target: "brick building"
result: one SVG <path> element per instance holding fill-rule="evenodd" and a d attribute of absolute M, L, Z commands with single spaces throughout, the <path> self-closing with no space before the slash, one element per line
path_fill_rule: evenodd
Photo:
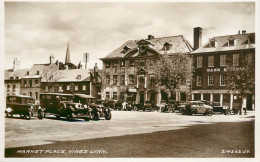
<path fill-rule="evenodd" d="M 238 96 L 239 92 L 232 92 L 226 83 L 227 65 L 231 65 L 238 68 L 242 66 L 243 59 L 251 58 L 255 59 L 255 33 L 246 33 L 246 31 L 238 32 L 238 34 L 221 36 L 217 36 L 209 39 L 203 46 L 201 46 L 202 30 L 201 28 L 194 28 L 194 45 L 196 51 L 192 52 L 195 71 L 193 76 L 192 89 L 192 100 L 202 100 L 215 101 L 219 102 L 223 105 L 234 107 L 238 107 Z M 244 105 L 250 110 L 254 109 L 254 94 L 248 94 L 245 102 L 244 100 Z"/>
<path fill-rule="evenodd" d="M 170 96 L 170 91 L 162 91 L 157 88 L 153 83 L 154 77 L 154 73 L 153 69 L 154 63 L 159 57 L 159 55 L 168 54 L 189 54 L 192 50 L 192 48 L 188 41 L 181 35 L 177 36 L 163 37 L 159 38 L 155 38 L 149 34 L 148 39 L 136 40 L 129 40 L 123 44 L 118 48 L 109 54 L 105 57 L 100 59 L 103 61 L 103 66 L 101 96 L 102 99 L 113 99 L 122 100 L 126 99 L 131 100 L 137 103 L 142 103 L 148 100 L 151 101 L 155 101 L 155 103 L 159 103 L 163 100 L 167 100 Z M 182 92 L 180 92 L 184 95 L 176 94 L 176 99 L 181 100 L 180 96 L 184 96 L 183 99 L 184 101 L 187 92 L 182 90 Z"/>

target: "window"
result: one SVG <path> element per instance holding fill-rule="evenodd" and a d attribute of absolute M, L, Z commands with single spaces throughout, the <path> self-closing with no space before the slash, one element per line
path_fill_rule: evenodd
<path fill-rule="evenodd" d="M 28 81 L 24 80 L 24 87 L 27 87 L 27 82 Z"/>
<path fill-rule="evenodd" d="M 150 77 L 150 85 L 155 85 L 155 79 L 153 75 L 151 76 Z"/>
<path fill-rule="evenodd" d="M 106 92 L 106 99 L 110 99 L 110 93 L 108 92 Z"/>
<path fill-rule="evenodd" d="M 110 84 L 110 75 L 106 75 L 106 84 Z"/>
<path fill-rule="evenodd" d="M 113 92 L 113 99 L 117 99 L 117 92 Z"/>
<path fill-rule="evenodd" d="M 29 80 L 29 87 L 32 87 L 32 80 Z"/>
<path fill-rule="evenodd" d="M 38 87 L 38 80 L 35 80 L 35 86 Z"/>
<path fill-rule="evenodd" d="M 16 86 L 17 85 L 13 85 L 13 90 L 15 90 Z"/>
<path fill-rule="evenodd" d="M 81 80 L 81 75 L 77 75 L 77 79 L 80 80 Z"/>
<path fill-rule="evenodd" d="M 140 66 L 145 66 L 145 61 L 143 60 L 140 61 Z"/>
<path fill-rule="evenodd" d="M 106 62 L 106 68 L 110 68 L 110 62 Z"/>
<path fill-rule="evenodd" d="M 220 55 L 220 66 L 226 66 L 226 55 Z"/>
<path fill-rule="evenodd" d="M 215 47 L 216 43 L 215 44 L 215 40 L 211 40 L 210 43 L 210 47 Z"/>
<path fill-rule="evenodd" d="M 62 86 L 59 86 L 59 92 L 62 92 Z"/>
<path fill-rule="evenodd" d="M 228 42 L 228 46 L 234 46 L 235 44 L 235 40 L 234 39 L 230 39 Z"/>
<path fill-rule="evenodd" d="M 45 91 L 48 92 L 48 86 L 45 86 Z"/>
<path fill-rule="evenodd" d="M 70 90 L 70 85 L 67 85 L 67 90 Z"/>
<path fill-rule="evenodd" d="M 29 92 L 29 94 L 32 98 L 32 92 Z"/>
<path fill-rule="evenodd" d="M 39 71 L 37 71 L 36 75 L 39 75 Z"/>
<path fill-rule="evenodd" d="M 120 99 L 123 100 L 124 100 L 124 92 L 120 92 Z"/>
<path fill-rule="evenodd" d="M 82 88 L 83 91 L 87 90 L 86 89 L 86 85 L 83 85 Z"/>
<path fill-rule="evenodd" d="M 9 85 L 7 85 L 8 90 L 11 86 Z"/>
<path fill-rule="evenodd" d="M 150 66 L 154 66 L 155 64 L 155 59 L 151 59 L 150 62 Z"/>
<path fill-rule="evenodd" d="M 144 85 L 145 84 L 145 80 L 143 76 L 139 76 L 139 83 L 140 85 Z"/>
<path fill-rule="evenodd" d="M 255 36 L 250 36 L 249 39 L 249 44 L 255 44 Z"/>
<path fill-rule="evenodd" d="M 39 100 L 38 99 L 38 92 L 35 92 L 35 99 Z"/>
<path fill-rule="evenodd" d="M 29 75 L 29 71 L 28 70 L 26 75 Z"/>
<path fill-rule="evenodd" d="M 130 67 L 131 67 L 135 66 L 134 61 L 130 61 Z"/>
<path fill-rule="evenodd" d="M 121 75 L 120 78 L 121 85 L 125 85 L 125 75 Z"/>
<path fill-rule="evenodd" d="M 202 84 L 202 79 L 201 75 L 197 75 L 197 86 L 201 86 Z"/>
<path fill-rule="evenodd" d="M 208 75 L 208 85 L 214 85 L 214 80 L 213 75 Z"/>
<path fill-rule="evenodd" d="M 208 67 L 214 67 L 214 56 L 209 56 L 208 59 Z"/>
<path fill-rule="evenodd" d="M 226 76 L 224 75 L 220 75 L 220 86 L 225 86 L 226 84 Z"/>
<path fill-rule="evenodd" d="M 129 75 L 129 84 L 134 84 L 134 75 Z"/>
<path fill-rule="evenodd" d="M 78 91 L 78 86 L 77 85 L 74 87 L 76 91 L 77 89 Z"/>
<path fill-rule="evenodd" d="M 117 75 L 113 75 L 113 84 L 117 84 Z"/>
<path fill-rule="evenodd" d="M 118 67 L 118 61 L 115 61 L 113 65 L 113 67 Z"/>
<path fill-rule="evenodd" d="M 198 56 L 197 59 L 197 68 L 201 68 L 202 66 L 202 56 Z"/>
<path fill-rule="evenodd" d="M 120 65 L 121 67 L 125 67 L 125 61 L 121 61 Z"/>
<path fill-rule="evenodd" d="M 233 66 L 239 66 L 239 54 L 233 54 Z"/>
<path fill-rule="evenodd" d="M 246 53 L 246 59 L 245 57 L 246 61 L 247 62 L 251 62 L 253 57 L 253 54 L 251 53 Z"/>

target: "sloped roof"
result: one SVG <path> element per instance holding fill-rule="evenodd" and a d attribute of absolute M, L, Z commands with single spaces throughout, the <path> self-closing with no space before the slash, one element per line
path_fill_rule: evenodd
<path fill-rule="evenodd" d="M 57 81 L 60 82 L 77 82 L 86 81 L 90 81 L 90 70 L 88 69 L 73 69 L 69 70 L 59 70 L 58 72 L 60 77 L 62 77 Z M 80 78 L 77 77 L 80 75 Z"/>
<path fill-rule="evenodd" d="M 241 34 L 231 35 L 221 36 L 213 37 L 212 39 L 217 41 L 216 47 L 209 47 L 209 41 L 203 45 L 204 46 L 198 48 L 198 49 L 191 53 L 197 53 L 212 52 L 225 51 L 236 50 L 247 49 L 251 49 L 255 48 L 255 44 L 248 44 L 249 35 L 250 36 L 255 37 L 255 33 L 248 33 L 246 34 Z M 228 42 L 229 38 L 234 38 L 236 42 L 237 43 L 233 46 L 228 46 Z"/>
<path fill-rule="evenodd" d="M 151 39 L 152 40 L 145 39 L 145 41 L 149 42 L 154 46 L 149 46 L 149 47 L 154 49 L 160 53 L 163 54 L 165 53 L 165 50 L 163 50 L 164 45 L 166 42 L 172 45 L 171 49 L 166 52 L 169 53 L 187 53 L 192 51 L 192 47 L 188 41 L 181 35 L 177 36 L 174 36 L 157 38 Z M 132 49 L 136 48 L 138 47 L 137 42 L 141 41 L 142 39 L 140 40 L 129 40 L 121 45 L 121 46 L 106 56 L 105 58 L 115 58 L 119 57 L 120 58 L 124 57 L 127 54 L 121 51 L 124 51 L 124 47 L 126 46 Z"/>

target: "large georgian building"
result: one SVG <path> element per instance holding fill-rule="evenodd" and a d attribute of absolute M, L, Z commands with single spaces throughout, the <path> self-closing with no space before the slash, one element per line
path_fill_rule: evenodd
<path fill-rule="evenodd" d="M 105 57 L 100 59 L 103 61 L 103 74 L 101 93 L 101 98 L 107 100 L 112 99 L 119 100 L 123 100 L 127 99 L 136 103 L 143 103 L 148 100 L 149 101 L 155 101 L 157 104 L 161 102 L 161 100 L 167 100 L 170 96 L 170 92 L 166 91 L 162 91 L 157 88 L 154 84 L 154 71 L 153 69 L 154 63 L 159 57 L 159 55 L 170 54 L 189 54 L 192 50 L 192 48 L 188 41 L 181 35 L 177 36 L 163 37 L 159 38 L 155 38 L 149 34 L 148 39 L 134 40 L 129 40 L 123 44 L 118 48 L 109 54 Z M 186 100 L 187 88 L 179 93 L 176 92 L 176 100 Z"/>
<path fill-rule="evenodd" d="M 200 40 L 198 46 L 196 47 L 194 52 L 192 52 L 195 71 L 194 71 L 192 87 L 192 100 L 200 100 L 215 101 L 219 102 L 223 105 L 231 107 L 238 107 L 239 100 L 238 97 L 239 92 L 231 91 L 226 82 L 227 69 L 227 65 L 231 65 L 238 68 L 242 66 L 244 60 L 250 58 L 255 58 L 255 33 L 246 33 L 246 31 L 238 32 L 238 34 L 231 35 L 217 36 L 210 39 L 201 47 L 202 28 L 197 28 L 197 36 Z M 243 107 L 246 107 L 250 110 L 254 109 L 254 94 L 248 94 Z"/>

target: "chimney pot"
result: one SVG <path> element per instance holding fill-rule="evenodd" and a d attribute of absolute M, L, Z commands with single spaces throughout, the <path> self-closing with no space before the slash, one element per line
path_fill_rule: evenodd
<path fill-rule="evenodd" d="M 194 50 L 199 49 L 197 48 L 201 47 L 202 43 L 202 28 L 201 27 L 197 27 L 195 28 L 194 29 Z"/>
<path fill-rule="evenodd" d="M 242 34 L 245 34 L 246 32 L 246 30 L 242 30 Z"/>

